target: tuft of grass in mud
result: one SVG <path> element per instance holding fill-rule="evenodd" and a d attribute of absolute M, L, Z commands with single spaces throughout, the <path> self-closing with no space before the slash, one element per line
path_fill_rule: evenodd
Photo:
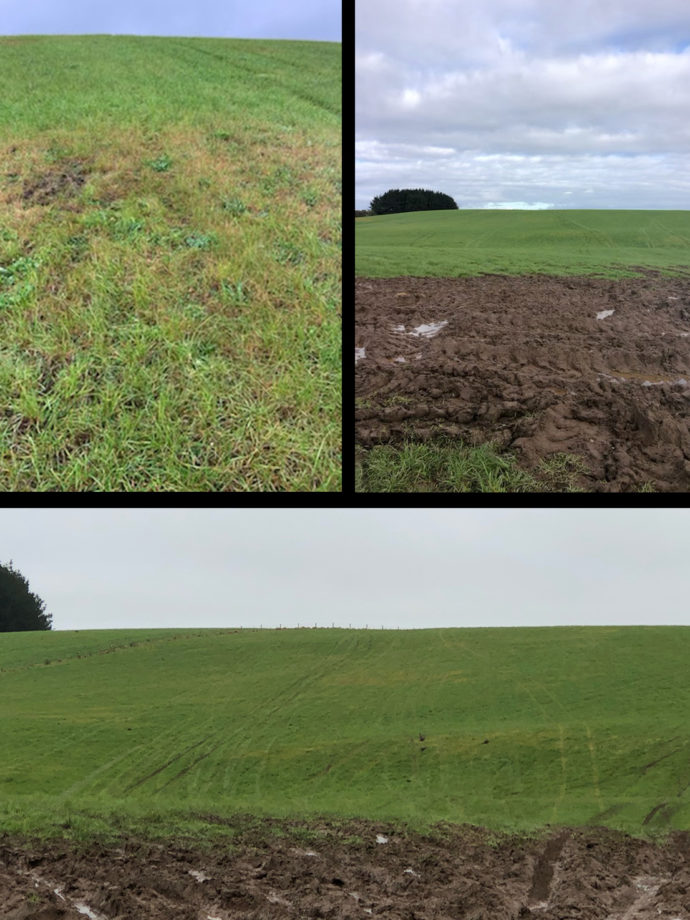
<path fill-rule="evenodd" d="M 356 455 L 355 491 L 360 492 L 437 492 L 441 493 L 466 492 L 578 492 L 583 490 L 579 483 L 581 474 L 586 473 L 586 468 L 580 458 L 562 453 L 544 461 L 532 472 L 520 468 L 512 454 L 498 451 L 491 443 L 473 447 L 451 439 L 440 439 L 423 443 L 411 441 L 398 445 L 386 444 L 376 445 L 368 449 L 358 448 Z"/>
<path fill-rule="evenodd" d="M 339 491 L 341 484 L 340 44 L 311 42 L 60 36 L 20 38 L 4 46 L 0 64 L 3 92 L 0 126 L 0 491 Z"/>
<path fill-rule="evenodd" d="M 690 243 L 690 214 L 686 211 L 576 210 L 513 211 L 511 210 L 462 210 L 417 212 L 356 219 L 356 274 L 371 277 L 417 276 L 452 277 L 492 274 L 515 275 L 536 273 L 558 275 L 596 275 L 602 277 L 631 277 L 639 274 L 639 269 L 656 270 L 669 274 L 687 274 L 687 254 Z"/>
<path fill-rule="evenodd" d="M 128 630 L 0 634 L 0 685 L 3 696 L 0 832 L 26 836 L 186 838 L 204 840 L 263 838 L 272 819 L 275 835 L 293 834 L 288 822 L 303 822 L 298 834 L 307 844 L 316 832 L 308 823 L 317 818 L 336 828 L 356 817 L 419 828 L 438 822 L 467 823 L 491 828 L 531 831 L 547 825 L 604 825 L 647 835 L 689 826 L 690 805 L 688 728 L 690 629 L 686 627 L 606 627 L 553 628 L 204 630 Z M 345 830 L 357 846 L 360 829 Z M 480 608 L 468 615 L 480 624 Z"/>

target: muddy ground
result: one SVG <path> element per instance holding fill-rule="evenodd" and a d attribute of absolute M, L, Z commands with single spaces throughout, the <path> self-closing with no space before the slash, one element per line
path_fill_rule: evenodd
<path fill-rule="evenodd" d="M 664 843 L 653 843 L 604 829 L 552 829 L 536 839 L 497 835 L 475 827 L 446 827 L 441 834 L 421 835 L 379 824 L 359 821 L 337 826 L 324 823 L 268 826 L 205 850 L 178 843 L 156 844 L 124 839 L 116 845 L 78 844 L 61 841 L 30 844 L 0 837 L 0 917 L 9 920 L 164 920 L 330 918 L 363 920 L 370 916 L 398 920 L 627 920 L 690 920 L 690 832 L 674 832 Z"/>
<path fill-rule="evenodd" d="M 658 491 L 688 491 L 690 485 L 690 277 L 667 278 L 646 270 L 639 277 L 617 280 L 571 277 L 527 276 L 513 277 L 356 279 L 356 438 L 362 446 L 408 439 L 426 440 L 443 435 L 461 438 L 471 445 L 491 441 L 514 452 L 522 467 L 535 468 L 539 461 L 564 452 L 582 457 L 588 470 L 578 485 L 589 491 L 632 491 L 649 482 Z"/>

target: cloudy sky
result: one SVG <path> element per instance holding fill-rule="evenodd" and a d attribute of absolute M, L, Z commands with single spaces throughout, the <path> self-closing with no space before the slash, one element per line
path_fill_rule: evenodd
<path fill-rule="evenodd" d="M 341 0 L 294 0 L 288 3 L 283 0 L 181 0 L 120 0 L 114 4 L 95 0 L 0 0 L 0 34 L 117 34 L 286 39 L 341 41 Z"/>
<path fill-rule="evenodd" d="M 690 624 L 689 590 L 690 510 L 612 510 L 396 509 L 256 510 L 195 509 L 191 510 L 0 509 L 0 562 L 12 562 L 28 578 L 31 589 L 45 601 L 55 629 L 331 625 L 361 627 L 501 626 L 588 624 Z"/>
<path fill-rule="evenodd" d="M 461 207 L 650 208 L 690 209 L 690 4 L 683 0 L 400 0 L 356 0 L 357 208 L 367 208 L 373 196 L 392 188 L 425 187 L 452 195 Z"/>

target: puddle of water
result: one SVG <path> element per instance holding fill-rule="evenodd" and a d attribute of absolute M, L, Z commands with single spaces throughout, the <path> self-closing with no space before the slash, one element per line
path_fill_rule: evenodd
<path fill-rule="evenodd" d="M 448 324 L 448 320 L 435 323 L 427 324 L 423 324 L 417 327 L 411 332 L 408 334 L 420 337 L 424 337 L 429 338 L 437 335 L 440 330 Z"/>
<path fill-rule="evenodd" d="M 365 347 L 359 348 L 355 347 L 355 361 L 356 365 L 360 360 L 363 360 L 366 356 Z"/>
<path fill-rule="evenodd" d="M 422 324 L 406 333 L 404 325 L 396 325 L 392 327 L 394 332 L 403 333 L 412 336 L 429 338 L 435 336 L 443 328 L 448 325 L 448 321 L 441 321 L 436 323 Z"/>
<path fill-rule="evenodd" d="M 598 312 L 596 315 L 597 320 L 601 320 L 610 316 L 616 311 L 612 309 L 613 310 L 606 310 Z"/>
<path fill-rule="evenodd" d="M 97 912 L 84 903 L 82 902 L 73 902 L 76 910 L 82 914 L 90 918 L 90 920 L 108 920 L 105 916 Z"/>
<path fill-rule="evenodd" d="M 199 882 L 201 883 L 211 878 L 210 876 L 201 871 L 193 870 L 188 870 L 189 874 L 193 877 Z"/>

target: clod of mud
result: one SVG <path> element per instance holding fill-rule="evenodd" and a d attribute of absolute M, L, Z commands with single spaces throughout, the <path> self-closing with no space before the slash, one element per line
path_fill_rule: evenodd
<path fill-rule="evenodd" d="M 690 353 L 686 340 L 690 333 L 690 279 L 645 271 L 639 277 L 614 280 L 583 277 L 520 276 L 516 277 L 356 279 L 356 343 L 366 360 L 356 361 L 356 439 L 362 446 L 413 439 L 458 438 L 470 444 L 491 442 L 514 452 L 524 467 L 531 468 L 556 455 L 577 455 L 585 466 L 578 485 L 588 491 L 633 491 L 648 483 L 658 492 L 690 490 Z M 430 307 L 438 330 L 432 337 L 407 333 L 429 326 Z"/>
<path fill-rule="evenodd" d="M 664 843 L 654 843 L 603 828 L 555 829 L 534 837 L 495 834 L 476 827 L 447 825 L 428 835 L 359 820 L 337 825 L 321 822 L 266 822 L 234 836 L 232 847 L 221 843 L 198 849 L 172 841 L 165 845 L 128 839 L 112 846 L 95 843 L 89 846 L 60 841 L 32 843 L 0 838 L 0 916 L 5 920 L 143 920 L 279 920 L 296 917 L 353 920 L 364 915 L 430 920 L 469 918 L 476 920 L 658 920 L 690 920 L 690 832 L 673 832 Z M 307 831 L 319 838 L 319 859 L 298 845 Z M 387 846 L 377 846 L 377 836 L 386 836 Z"/>
<path fill-rule="evenodd" d="M 64 163 L 45 171 L 24 185 L 22 200 L 33 205 L 48 205 L 60 198 L 70 198 L 76 196 L 86 180 L 86 167 L 81 161 L 76 160 Z"/>

